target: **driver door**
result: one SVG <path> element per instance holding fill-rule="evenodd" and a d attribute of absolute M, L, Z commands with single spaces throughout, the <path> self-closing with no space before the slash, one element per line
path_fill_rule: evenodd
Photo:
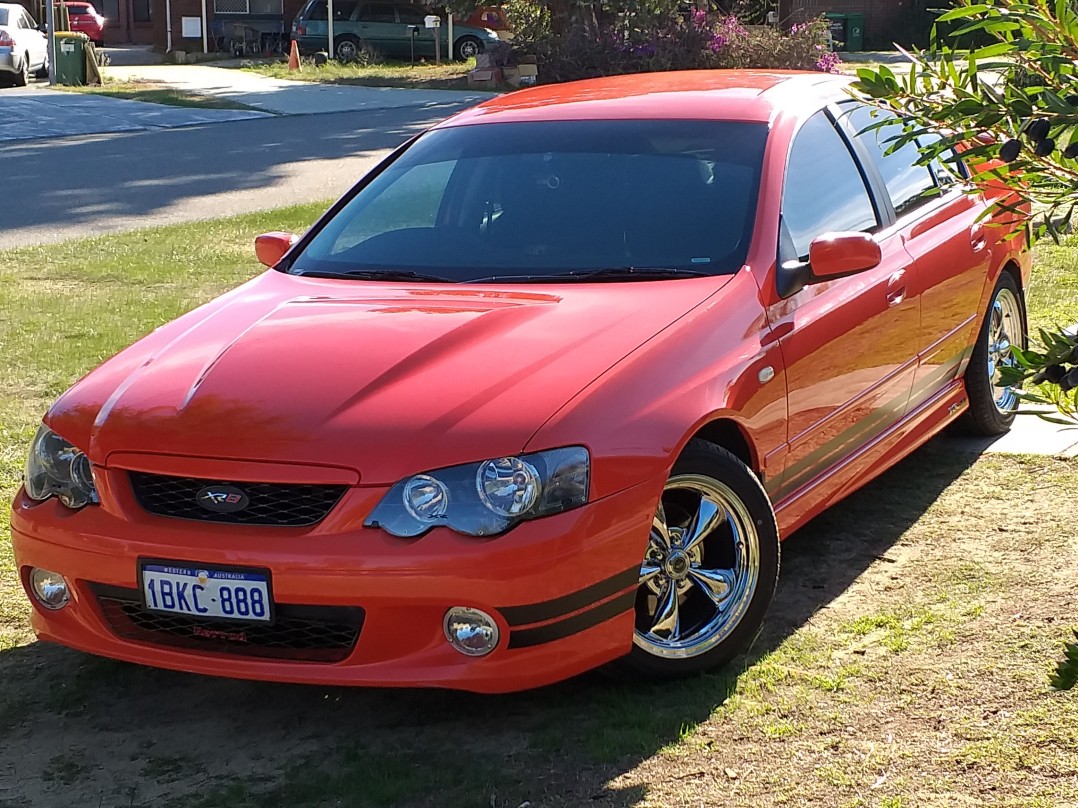
<path fill-rule="evenodd" d="M 903 247 L 901 234 L 887 228 L 890 212 L 876 200 L 847 139 L 827 112 L 820 111 L 806 122 L 796 135 L 788 157 L 782 203 L 783 234 L 779 262 L 794 259 L 807 260 L 810 241 L 828 231 L 861 231 L 873 233 L 882 251 L 882 261 L 874 268 L 843 278 L 811 285 L 769 307 L 768 315 L 783 352 L 788 389 L 788 452 L 783 480 L 772 493 L 778 503 L 788 497 L 797 498 L 799 490 L 829 469 L 859 452 L 905 415 L 916 368 L 920 300 L 912 295 L 914 263 Z"/>

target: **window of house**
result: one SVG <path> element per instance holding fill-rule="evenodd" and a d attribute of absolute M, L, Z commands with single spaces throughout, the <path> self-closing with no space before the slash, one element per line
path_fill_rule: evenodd
<path fill-rule="evenodd" d="M 118 0 L 102 0 L 100 6 L 102 15 L 106 18 L 107 24 L 114 27 L 118 25 L 120 20 L 119 9 L 119 4 Z"/>
<path fill-rule="evenodd" d="M 151 0 L 132 0 L 132 13 L 134 22 L 152 22 L 152 9 Z"/>
<path fill-rule="evenodd" d="M 214 0 L 214 14 L 245 14 L 249 13 L 248 0 Z"/>
<path fill-rule="evenodd" d="M 845 142 L 831 121 L 822 111 L 809 119 L 796 135 L 788 160 L 782 206 L 783 221 L 792 240 L 796 256 L 803 259 L 807 258 L 811 241 L 826 231 L 872 231 L 879 226 L 877 215 L 861 173 Z"/>
<path fill-rule="evenodd" d="M 251 14 L 268 15 L 283 15 L 283 0 L 249 0 L 249 9 Z"/>

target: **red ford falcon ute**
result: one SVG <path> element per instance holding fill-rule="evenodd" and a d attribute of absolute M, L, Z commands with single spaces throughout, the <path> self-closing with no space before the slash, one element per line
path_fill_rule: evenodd
<path fill-rule="evenodd" d="M 847 95 L 845 79 L 822 74 L 721 71 L 620 77 L 513 92 L 457 115 L 407 143 L 364 177 L 302 237 L 273 232 L 256 240 L 264 274 L 153 332 L 82 378 L 53 405 L 34 439 L 12 516 L 15 555 L 38 637 L 99 655 L 172 669 L 252 679 L 374 686 L 431 686 L 497 693 L 541 686 L 611 662 L 640 677 L 671 678 L 720 667 L 745 648 L 759 630 L 775 590 L 781 539 L 958 419 L 977 434 L 998 434 L 1011 426 L 1017 396 L 994 382 L 1025 334 L 1026 239 L 992 223 L 959 158 L 920 166 L 915 145 L 888 152 L 887 138 L 899 131 Z"/>

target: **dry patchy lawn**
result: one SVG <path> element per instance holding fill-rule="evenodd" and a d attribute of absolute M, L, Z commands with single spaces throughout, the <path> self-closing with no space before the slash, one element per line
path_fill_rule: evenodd
<path fill-rule="evenodd" d="M 943 436 L 789 539 L 784 546 L 783 579 L 765 630 L 751 652 L 722 674 L 667 686 L 629 685 L 597 674 L 532 693 L 491 698 L 452 693 L 331 689 L 209 679 L 115 663 L 33 641 L 2 521 L 0 543 L 0 806 L 391 806 L 680 806 L 1078 806 L 1078 693 L 1053 694 L 1046 683 L 1069 626 L 1078 622 L 1078 539 L 1071 502 L 1078 487 L 1078 461 L 965 454 Z M 47 402 L 80 373 L 136 336 L 257 271 L 247 246 L 255 232 L 302 228 L 319 210 L 308 207 L 0 255 L 0 498 L 14 494 L 26 442 Z"/>

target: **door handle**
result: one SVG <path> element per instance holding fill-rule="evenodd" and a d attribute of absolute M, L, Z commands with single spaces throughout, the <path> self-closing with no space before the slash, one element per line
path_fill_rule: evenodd
<path fill-rule="evenodd" d="M 899 304 L 904 300 L 907 290 L 905 282 L 906 269 L 902 268 L 892 273 L 888 279 L 886 297 L 889 306 L 894 306 Z"/>
<path fill-rule="evenodd" d="M 970 233 L 971 245 L 975 253 L 979 253 L 984 251 L 987 247 L 987 239 L 985 226 L 979 223 L 972 226 Z"/>

